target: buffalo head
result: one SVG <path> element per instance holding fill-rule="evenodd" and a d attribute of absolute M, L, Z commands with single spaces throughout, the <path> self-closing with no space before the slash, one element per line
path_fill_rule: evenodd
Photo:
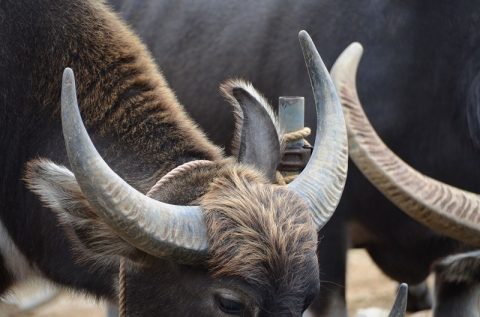
<path fill-rule="evenodd" d="M 67 68 L 64 73 L 62 92 L 62 124 L 66 147 L 72 171 L 48 161 L 37 161 L 30 163 L 27 175 L 29 185 L 49 207 L 56 211 L 77 246 L 80 261 L 93 261 L 101 266 L 117 266 L 120 258 L 126 259 L 126 292 L 128 316 L 300 316 L 319 289 L 316 249 L 318 229 L 332 216 L 342 192 L 347 170 L 347 136 L 342 110 L 332 82 L 309 36 L 301 31 L 300 38 L 315 97 L 318 125 L 314 152 L 304 171 L 287 188 L 272 184 L 271 179 L 280 157 L 280 132 L 273 113 L 263 98 L 248 85 L 231 82 L 222 87 L 235 109 L 237 120 L 236 159 L 224 158 L 199 164 L 179 163 L 176 169 L 166 175 L 149 195 L 141 193 L 116 174 L 99 155 L 84 127 L 77 104 L 73 71 Z"/>

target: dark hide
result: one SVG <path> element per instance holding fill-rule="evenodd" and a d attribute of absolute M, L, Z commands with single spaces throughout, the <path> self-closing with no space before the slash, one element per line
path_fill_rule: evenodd
<path fill-rule="evenodd" d="M 426 310 L 432 307 L 432 297 L 426 281 L 416 285 L 409 286 L 407 303 L 407 309 L 410 311 L 415 311 Z"/>
<path fill-rule="evenodd" d="M 227 144 L 232 134 L 232 116 L 222 105 L 221 97 L 215 98 L 220 82 L 233 75 L 249 79 L 274 103 L 280 95 L 302 95 L 306 97 L 306 125 L 315 128 L 311 95 L 296 37 L 298 31 L 304 28 L 311 33 L 328 67 L 350 42 L 359 41 L 365 46 L 365 54 L 359 70 L 359 94 L 367 114 L 380 137 L 404 160 L 423 173 L 452 185 L 475 192 L 480 192 L 479 99 L 479 90 L 480 8 L 476 0 L 454 2 L 430 0 L 424 1 L 384 1 L 312 0 L 298 1 L 276 0 L 254 1 L 186 0 L 182 1 L 170 0 L 153 1 L 111 0 L 112 4 L 129 22 L 145 41 L 176 90 L 179 99 L 190 105 L 195 100 L 205 107 L 187 107 L 189 111 L 218 144 Z M 320 279 L 325 281 L 320 297 L 311 308 L 317 316 L 346 316 L 344 287 L 346 250 L 348 246 L 365 247 L 374 260 L 389 277 L 411 284 L 419 284 L 428 276 L 432 264 L 438 259 L 468 247 L 428 229 L 409 218 L 383 197 L 352 165 L 342 200 L 335 215 L 320 234 Z"/>
<path fill-rule="evenodd" d="M 435 265 L 436 279 L 435 283 L 436 285 L 435 294 L 438 304 L 435 308 L 435 316 L 442 317 L 459 316 L 480 317 L 480 251 L 471 252 L 449 256 Z"/>
<path fill-rule="evenodd" d="M 477 148 L 480 147 L 480 60 L 472 58 L 469 62 L 465 68 L 464 72 L 465 72 L 464 80 L 462 88 L 466 89 L 466 96 L 467 105 L 466 109 L 467 113 L 467 120 L 470 133 L 472 139 L 474 144 Z M 479 49 L 472 54 L 475 56 L 480 56 L 480 49 Z"/>
<path fill-rule="evenodd" d="M 43 107 L 44 103 L 33 95 L 34 88 L 41 83 L 39 69 L 31 66 L 43 60 L 56 76 L 52 77 L 43 74 L 49 82 L 58 86 L 56 92 L 52 97 L 58 105 L 62 67 L 56 68 L 53 63 L 48 63 L 48 54 L 57 49 L 53 43 L 46 43 L 40 39 L 49 37 L 48 30 L 53 28 L 52 21 L 42 14 L 40 2 L 14 1 L 0 1 L 0 85 L 0 217 L 10 236 L 18 248 L 28 260 L 29 264 L 39 270 L 47 278 L 59 284 L 75 287 L 80 290 L 96 289 L 98 295 L 113 297 L 115 292 L 112 285 L 117 275 L 117 268 L 103 268 L 76 261 L 71 242 L 67 239 L 54 214 L 42 205 L 38 198 L 26 188 L 23 179 L 25 161 L 40 156 L 47 156 L 58 162 L 65 162 L 66 158 L 59 118 L 52 119 L 52 114 Z M 11 272 L 2 272 L 2 290 L 15 280 Z M 45 52 L 37 55 L 34 52 Z M 47 44 L 51 45 L 46 49 Z"/>
<path fill-rule="evenodd" d="M 235 99 L 248 122 L 237 121 L 241 137 L 237 151 L 247 155 L 227 159 L 186 114 L 142 43 L 100 0 L 80 0 L 4 1 L 0 2 L 0 170 L 0 294 L 13 283 L 28 278 L 29 274 L 40 275 L 59 285 L 115 302 L 118 295 L 118 268 L 120 255 L 126 260 L 127 298 L 128 316 L 243 316 L 248 317 L 301 316 L 319 290 L 316 230 L 307 204 L 294 192 L 272 184 L 257 167 L 262 167 L 271 174 L 281 153 L 272 154 L 270 166 L 264 160 L 257 164 L 263 144 L 253 141 L 244 129 L 266 130 L 261 140 L 280 149 L 276 122 L 270 107 L 250 85 L 226 84 L 225 90 L 230 100 Z M 156 258 L 126 242 L 97 211 L 91 197 L 84 195 L 73 173 L 69 171 L 60 118 L 60 97 L 62 73 L 66 66 L 74 69 L 80 111 L 87 130 L 100 154 L 116 173 L 143 194 L 163 176 L 174 168 L 192 160 L 209 160 L 208 167 L 198 167 L 170 180 L 157 198 L 169 203 L 200 205 L 203 211 L 209 247 L 205 262 L 188 265 L 178 264 L 176 258 Z M 234 315 L 230 306 L 241 308 Z"/>

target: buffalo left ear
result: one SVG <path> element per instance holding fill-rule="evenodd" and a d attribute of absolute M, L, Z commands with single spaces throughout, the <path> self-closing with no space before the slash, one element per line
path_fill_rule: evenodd
<path fill-rule="evenodd" d="M 119 255 L 136 262 L 141 262 L 147 257 L 145 253 L 126 242 L 105 222 L 96 214 L 83 193 L 73 173 L 65 167 L 44 159 L 36 159 L 28 162 L 24 179 L 28 188 L 38 195 L 43 204 L 53 210 L 66 231 L 68 239 L 72 242 L 76 253 L 85 259 L 91 259 L 109 265 L 116 263 Z"/>
<path fill-rule="evenodd" d="M 255 90 L 251 84 L 240 80 L 231 80 L 221 85 L 221 90 L 234 109 L 235 125 L 235 130 L 232 145 L 232 152 L 237 158 L 239 162 L 246 163 L 254 166 L 265 173 L 270 180 L 274 181 L 276 170 L 281 158 L 282 143 L 280 138 L 281 136 L 277 119 L 271 107 L 263 96 Z"/>

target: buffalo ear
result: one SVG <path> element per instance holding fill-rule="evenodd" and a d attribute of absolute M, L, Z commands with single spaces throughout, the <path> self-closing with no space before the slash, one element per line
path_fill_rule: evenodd
<path fill-rule="evenodd" d="M 272 108 L 261 94 L 257 92 L 250 83 L 238 80 L 231 80 L 221 85 L 221 90 L 234 109 L 235 125 L 235 130 L 232 145 L 232 152 L 237 158 L 239 162 L 250 164 L 263 171 L 268 178 L 273 181 L 275 178 L 276 169 L 280 161 L 282 148 L 281 135 L 277 119 Z"/>
<path fill-rule="evenodd" d="M 116 262 L 119 255 L 135 261 L 141 260 L 145 255 L 140 251 L 124 241 L 100 218 L 95 213 L 80 188 L 73 173 L 65 167 L 56 164 L 48 160 L 41 159 L 28 162 L 24 179 L 28 188 L 38 195 L 43 204 L 55 212 L 60 222 L 64 227 L 68 237 L 73 243 L 79 256 L 89 259 Z"/>

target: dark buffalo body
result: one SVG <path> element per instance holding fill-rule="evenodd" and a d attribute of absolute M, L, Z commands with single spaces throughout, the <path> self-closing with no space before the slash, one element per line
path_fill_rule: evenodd
<path fill-rule="evenodd" d="M 64 236 L 64 230 L 60 227 L 54 214 L 46 208 L 42 207 L 38 198 L 28 190 L 22 180 L 26 161 L 39 157 L 48 157 L 59 163 L 67 163 L 58 111 L 58 103 L 60 96 L 61 75 L 64 67 L 63 62 L 74 64 L 73 60 L 79 61 L 81 52 L 63 52 L 68 39 L 64 35 L 73 31 L 69 28 L 69 18 L 74 20 L 79 9 L 77 5 L 50 1 L 33 2 L 19 1 L 0 1 L 0 8 L 0 100 L 0 144 L 1 150 L 0 215 L 3 225 L 18 249 L 23 253 L 29 266 L 33 267 L 45 277 L 63 284 L 71 286 L 75 285 L 82 289 L 98 289 L 99 295 L 114 296 L 113 281 L 117 274 L 116 269 L 107 270 L 74 260 L 72 245 Z M 26 264 L 18 261 L 13 253 L 3 254 L 1 275 L 4 280 L 1 284 L 2 292 L 15 280 L 26 279 L 31 272 L 27 269 L 23 277 L 11 272 L 13 268 Z M 62 16 L 68 16 L 65 20 L 57 19 L 62 11 Z M 106 278 L 98 279 L 96 274 L 101 274 Z M 60 60 L 63 55 L 67 60 Z M 1 239 L 8 239 L 4 234 Z"/>
<path fill-rule="evenodd" d="M 421 172 L 449 184 L 474 192 L 480 192 L 480 7 L 477 1 L 250 1 L 128 1 L 110 1 L 133 27 L 150 48 L 180 100 L 188 105 L 203 105 L 186 108 L 207 131 L 211 138 L 220 144 L 228 144 L 232 123 L 231 114 L 222 106 L 222 97 L 217 93 L 219 83 L 230 76 L 246 78 L 262 91 L 273 104 L 280 95 L 304 95 L 307 103 L 306 125 L 315 127 L 311 93 L 307 90 L 308 79 L 303 72 L 301 56 L 297 50 L 296 32 L 304 28 L 311 33 L 328 67 L 349 43 L 359 40 L 366 49 L 359 71 L 359 94 L 369 118 L 383 140 L 403 159 Z M 348 246 L 365 247 L 379 267 L 392 278 L 414 284 L 422 282 L 430 272 L 432 263 L 442 257 L 470 247 L 427 229 L 405 215 L 386 199 L 351 164 L 349 179 L 337 213 L 320 234 L 320 279 L 324 281 L 319 302 L 315 303 L 314 311 L 344 316 L 345 251 Z"/>
<path fill-rule="evenodd" d="M 92 0 L 48 0 L 44 1 L 0 1 L 0 164 L 0 295 L 15 283 L 36 274 L 58 284 L 115 302 L 119 294 L 118 262 L 124 259 L 127 316 L 301 316 L 319 291 L 316 231 L 333 213 L 343 190 L 347 168 L 347 136 L 342 110 L 332 82 L 310 37 L 305 31 L 300 36 L 308 70 L 318 102 L 315 108 L 331 120 L 317 120 L 322 132 L 318 136 L 325 146 L 316 148 L 306 169 L 293 183 L 283 188 L 272 183 L 276 163 L 281 158 L 278 123 L 269 104 L 249 83 L 232 80 L 223 85 L 224 95 L 231 104 L 237 120 L 236 141 L 238 156 L 225 157 L 221 149 L 213 144 L 187 115 L 159 71 L 146 47 L 103 2 Z M 266 143 L 277 149 L 267 156 L 261 152 Z M 326 194 L 319 195 L 311 188 L 322 188 Z M 320 96 L 318 91 L 329 91 L 328 96 Z"/>

